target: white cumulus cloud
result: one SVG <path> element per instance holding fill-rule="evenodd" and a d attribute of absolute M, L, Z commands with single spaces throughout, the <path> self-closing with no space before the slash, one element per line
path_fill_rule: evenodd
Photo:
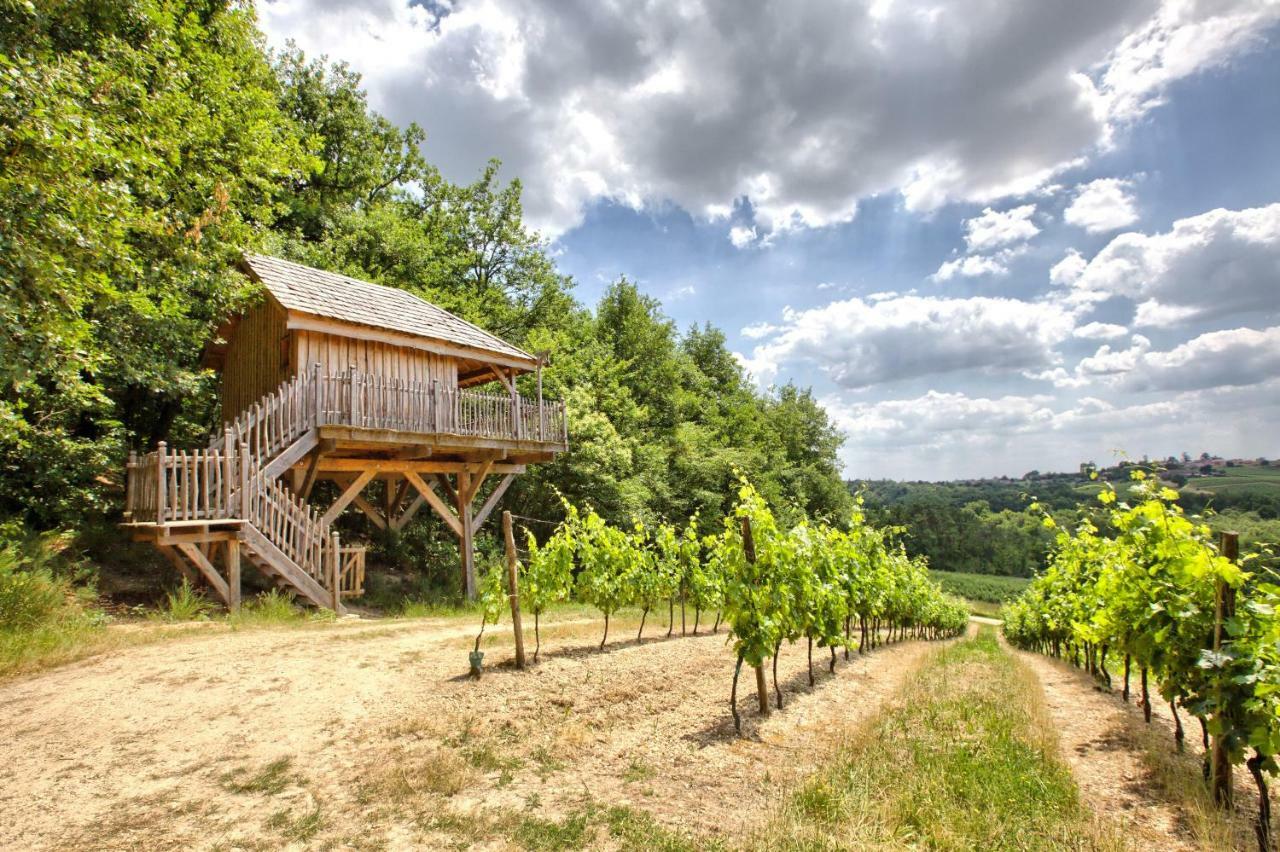
<path fill-rule="evenodd" d="M 1032 221 L 1036 211 L 1036 204 L 1027 204 L 1001 212 L 986 208 L 981 215 L 965 221 L 966 241 L 969 252 L 981 252 L 1028 240 L 1040 232 L 1040 228 Z"/>
<path fill-rule="evenodd" d="M 786 310 L 780 324 L 742 362 L 760 382 L 770 382 L 784 365 L 815 364 L 838 386 L 856 388 L 908 378 L 970 370 L 1011 371 L 1047 368 L 1058 360 L 1053 347 L 1071 336 L 1075 322 L 1071 313 L 1056 303 L 997 298 L 948 298 L 905 296 L 870 302 L 854 298 L 803 311 Z"/>
<path fill-rule="evenodd" d="M 1133 182 L 1114 178 L 1106 178 L 1093 181 L 1080 187 L 1074 199 L 1064 212 L 1064 221 L 1082 228 L 1091 233 L 1100 233 L 1119 229 L 1135 223 L 1140 218 L 1131 191 Z"/>
<path fill-rule="evenodd" d="M 1085 339 L 1112 339 L 1125 336 L 1128 332 L 1128 328 L 1122 325 L 1098 322 L 1087 323 L 1076 328 L 1073 333 L 1074 337 Z"/>
<path fill-rule="evenodd" d="M 737 248 L 742 249 L 751 245 L 757 238 L 757 230 L 753 227 L 749 228 L 744 226 L 735 226 L 730 229 L 729 236 L 730 242 Z"/>
<path fill-rule="evenodd" d="M 309 53 L 348 61 L 364 78 L 372 105 L 399 123 L 416 120 L 427 129 L 426 156 L 454 180 L 470 180 L 493 155 L 524 182 L 526 215 L 552 235 L 577 225 L 590 202 L 607 198 L 635 207 L 669 200 L 698 215 L 719 217 L 736 198 L 749 197 L 763 233 L 849 220 L 863 197 L 899 191 L 911 209 L 931 209 L 954 199 L 984 203 L 1036 189 L 1107 142 L 1116 128 L 1158 103 L 1169 84 L 1257 45 L 1265 23 L 1280 17 L 1280 7 L 1265 0 L 1119 0 L 1091 3 L 1038 3 L 1019 0 L 961 0 L 924 9 L 908 3 L 801 2 L 753 7 L 749 15 L 709 1 L 654 0 L 639 11 L 625 4 L 565 3 L 554 0 L 465 0 L 437 5 L 398 0 L 278 0 L 258 6 L 259 18 L 273 46 L 292 38 Z"/>
<path fill-rule="evenodd" d="M 1075 275 L 1073 299 L 1080 303 L 1095 303 L 1119 295 L 1138 302 L 1135 323 L 1141 326 L 1171 326 L 1199 320 L 1243 314 L 1271 317 L 1280 312 L 1280 203 L 1237 211 L 1218 209 L 1176 221 L 1168 232 L 1150 235 L 1132 231 L 1117 236 Z"/>

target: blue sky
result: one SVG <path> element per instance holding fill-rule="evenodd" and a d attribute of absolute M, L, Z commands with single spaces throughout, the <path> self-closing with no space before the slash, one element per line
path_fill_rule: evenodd
<path fill-rule="evenodd" d="M 291 39 L 310 54 L 345 60 L 364 75 L 373 106 L 397 121 L 415 120 L 427 130 L 426 156 L 452 178 L 466 181 L 493 155 L 524 182 L 526 210 L 589 305 L 621 274 L 658 298 L 681 328 L 708 320 L 720 328 L 760 386 L 789 381 L 812 386 L 847 437 L 843 457 L 849 477 L 952 478 L 1074 468 L 1080 461 L 1210 450 L 1240 456 L 1280 456 L 1280 4 L 1261 0 L 1126 0 L 1103 4 L 1025 3 L 1014 0 L 774 4 L 650 2 L 643 5 L 499 0 L 418 6 L 399 0 L 280 0 L 260 5 L 260 19 L 272 45 Z"/>

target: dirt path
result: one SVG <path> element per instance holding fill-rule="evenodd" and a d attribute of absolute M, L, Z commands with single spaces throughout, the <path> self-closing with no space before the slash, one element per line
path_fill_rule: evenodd
<path fill-rule="evenodd" d="M 1219 819 L 1207 804 L 1200 783 L 1200 728 L 1185 712 L 1181 714 L 1187 737 L 1185 754 L 1177 753 L 1174 746 L 1172 714 L 1155 694 L 1152 725 L 1145 724 L 1135 695 L 1126 706 L 1118 682 L 1113 691 L 1099 686 L 1088 675 L 1064 662 L 1020 650 L 1017 654 L 1038 676 L 1062 747 L 1086 802 L 1101 816 L 1114 822 L 1141 848 L 1222 850 L 1231 848 L 1256 849 L 1249 822 L 1254 818 L 1253 793 L 1237 774 L 1235 796 L 1240 809 L 1231 824 Z"/>
<path fill-rule="evenodd" d="M 0 743 L 0 846 L 7 848 L 275 848 L 281 845 L 405 848 L 471 839 L 497 814 L 556 819 L 593 803 L 640 807 L 668 826 L 699 833 L 718 833 L 748 826 L 786 781 L 811 771 L 839 740 L 839 732 L 873 712 L 913 671 L 928 645 L 909 642 L 851 660 L 830 677 L 820 657 L 817 689 L 808 690 L 802 644 L 785 650 L 778 670 L 788 707 L 758 725 L 751 679 L 744 675 L 740 697 L 748 738 L 734 738 L 726 701 L 734 662 L 724 635 L 647 640 L 641 647 L 619 633 L 602 654 L 594 651 L 599 624 L 567 623 L 543 628 L 543 662 L 526 674 L 510 668 L 510 634 L 488 640 L 485 677 L 477 683 L 462 676 L 473 626 L 453 619 L 388 626 L 249 631 L 175 640 L 130 650 L 0 685 L 0 710 L 12 730 Z"/>

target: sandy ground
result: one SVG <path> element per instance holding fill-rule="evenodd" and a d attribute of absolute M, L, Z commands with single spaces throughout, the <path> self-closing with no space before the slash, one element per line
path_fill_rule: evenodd
<path fill-rule="evenodd" d="M 1015 652 L 1038 676 L 1066 758 L 1087 804 L 1100 816 L 1114 822 L 1139 848 L 1180 849 L 1256 849 L 1250 822 L 1256 817 L 1255 791 L 1242 770 L 1235 771 L 1237 812 L 1227 838 L 1198 822 L 1194 808 L 1181 795 L 1198 785 L 1201 734 L 1199 724 L 1185 712 L 1180 713 L 1186 732 L 1185 754 L 1176 754 L 1171 711 L 1153 689 L 1153 720 L 1149 729 L 1142 720 L 1137 673 L 1132 676 L 1130 703 L 1124 703 L 1119 680 L 1111 691 L 1096 684 L 1090 676 L 1066 663 L 1028 652 Z M 1159 777 L 1161 765 L 1183 792 L 1173 790 Z"/>
<path fill-rule="evenodd" d="M 723 633 L 661 640 L 656 629 L 641 646 L 618 630 L 603 653 L 596 653 L 599 621 L 544 626 L 541 663 L 526 673 L 513 670 L 510 633 L 486 636 L 486 675 L 478 682 L 464 677 L 473 625 L 448 619 L 390 624 L 248 631 L 177 639 L 124 651 L 0 685 L 0 710 L 10 730 L 0 743 L 0 848 L 229 848 L 418 848 L 466 839 L 466 820 L 525 814 L 553 820 L 591 803 L 628 804 L 651 813 L 663 824 L 701 835 L 735 834 L 768 815 L 774 795 L 824 760 L 850 726 L 874 712 L 910 675 L 930 645 L 906 642 L 843 663 L 833 678 L 815 649 L 818 687 L 808 689 L 802 644 L 784 649 L 779 672 L 788 706 L 762 721 L 754 712 L 754 679 L 745 671 L 739 693 L 746 737 L 735 737 L 727 701 L 734 663 Z"/>

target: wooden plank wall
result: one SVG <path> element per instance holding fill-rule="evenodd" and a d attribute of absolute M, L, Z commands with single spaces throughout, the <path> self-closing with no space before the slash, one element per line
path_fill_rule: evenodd
<path fill-rule="evenodd" d="M 263 396 L 273 391 L 293 373 L 289 369 L 285 313 L 268 300 L 246 312 L 236 327 L 229 341 L 222 376 L 222 420 L 228 422 Z"/>
<path fill-rule="evenodd" d="M 416 349 L 307 330 L 287 331 L 285 313 L 268 301 L 250 310 L 241 320 L 229 341 L 222 377 L 222 417 L 225 424 L 302 369 L 309 370 L 318 362 L 326 375 L 343 375 L 353 364 L 359 371 L 397 380 L 420 382 L 428 386 L 437 379 L 442 389 L 456 389 L 458 382 L 458 359 Z"/>
<path fill-rule="evenodd" d="M 344 374 L 352 364 L 359 371 L 397 380 L 421 382 L 427 385 L 438 379 L 442 389 L 452 389 L 457 387 L 457 362 L 454 358 L 420 350 L 371 341 L 348 338 L 314 331 L 296 330 L 293 334 L 294 362 L 301 369 L 312 369 L 314 364 L 319 363 L 323 372 L 332 375 Z"/>

